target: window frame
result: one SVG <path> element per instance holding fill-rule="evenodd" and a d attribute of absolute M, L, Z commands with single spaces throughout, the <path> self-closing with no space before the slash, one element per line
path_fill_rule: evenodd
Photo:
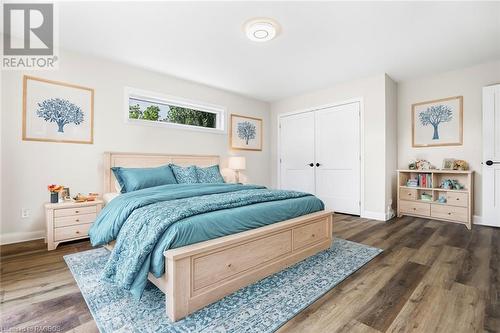
<path fill-rule="evenodd" d="M 146 126 L 163 127 L 194 131 L 199 131 L 220 134 L 227 134 L 226 117 L 226 108 L 222 106 L 198 101 L 190 100 L 185 98 L 168 95 L 129 87 L 125 87 L 124 92 L 124 98 L 125 120 L 127 124 Z M 216 127 L 214 128 L 168 122 L 155 121 L 139 119 L 133 119 L 129 118 L 129 98 L 143 100 L 147 102 L 170 105 L 179 107 L 192 109 L 198 111 L 214 113 L 216 114 Z"/>

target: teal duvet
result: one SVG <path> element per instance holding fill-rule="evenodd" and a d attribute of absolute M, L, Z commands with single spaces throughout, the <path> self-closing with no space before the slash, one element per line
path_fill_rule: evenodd
<path fill-rule="evenodd" d="M 324 206 L 320 200 L 310 194 L 292 191 L 271 190 L 255 185 L 227 184 L 171 184 L 144 189 L 120 195 L 106 205 L 89 231 L 90 239 L 93 246 L 102 245 L 116 239 L 115 247 L 104 270 L 104 278 L 131 292 L 136 298 L 141 296 L 147 281 L 147 275 L 150 270 L 157 278 L 163 275 L 165 267 L 163 251 L 256 228 L 322 210 Z"/>

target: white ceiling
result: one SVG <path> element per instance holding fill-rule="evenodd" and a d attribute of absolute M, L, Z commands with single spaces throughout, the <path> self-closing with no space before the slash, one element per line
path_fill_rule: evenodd
<path fill-rule="evenodd" d="M 327 87 L 336 83 L 386 72 L 397 81 L 453 69 L 500 58 L 500 2 L 229 2 L 122 2 L 80 3 L 60 3 L 60 47 L 116 60 L 224 89 L 266 101 L 273 101 L 305 92 Z M 266 43 L 256 43 L 248 40 L 242 30 L 243 23 L 251 17 L 273 17 L 282 26 L 282 33 L 273 41 Z"/>

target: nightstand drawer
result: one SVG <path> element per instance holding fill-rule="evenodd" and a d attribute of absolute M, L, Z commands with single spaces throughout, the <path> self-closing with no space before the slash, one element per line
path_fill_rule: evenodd
<path fill-rule="evenodd" d="M 467 207 L 468 205 L 468 197 L 467 193 L 451 192 L 447 192 L 446 197 L 447 195 L 447 204 L 450 205 L 456 206 Z"/>
<path fill-rule="evenodd" d="M 79 207 L 73 208 L 69 208 L 55 209 L 54 212 L 54 216 L 57 217 L 62 217 L 74 215 L 88 214 L 97 212 L 96 206 L 92 204 L 92 206 Z"/>
<path fill-rule="evenodd" d="M 93 213 L 89 214 L 81 214 L 69 216 L 62 217 L 58 217 L 54 218 L 54 225 L 56 228 L 69 226 L 72 225 L 84 224 L 93 223 L 96 218 L 97 213 Z"/>
<path fill-rule="evenodd" d="M 69 239 L 83 237 L 88 236 L 88 231 L 93 223 L 87 223 L 89 224 L 85 224 L 63 227 L 54 229 L 54 237 L 55 241 L 59 241 Z"/>

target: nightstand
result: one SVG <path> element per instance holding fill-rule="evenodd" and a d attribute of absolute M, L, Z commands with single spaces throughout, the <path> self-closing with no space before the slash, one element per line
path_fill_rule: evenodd
<path fill-rule="evenodd" d="M 103 200 L 97 200 L 80 203 L 71 202 L 59 203 L 45 203 L 46 225 L 47 230 L 46 238 L 48 250 L 53 250 L 62 242 L 70 241 L 78 239 L 87 238 L 90 227 L 95 220 L 103 205 Z"/>

